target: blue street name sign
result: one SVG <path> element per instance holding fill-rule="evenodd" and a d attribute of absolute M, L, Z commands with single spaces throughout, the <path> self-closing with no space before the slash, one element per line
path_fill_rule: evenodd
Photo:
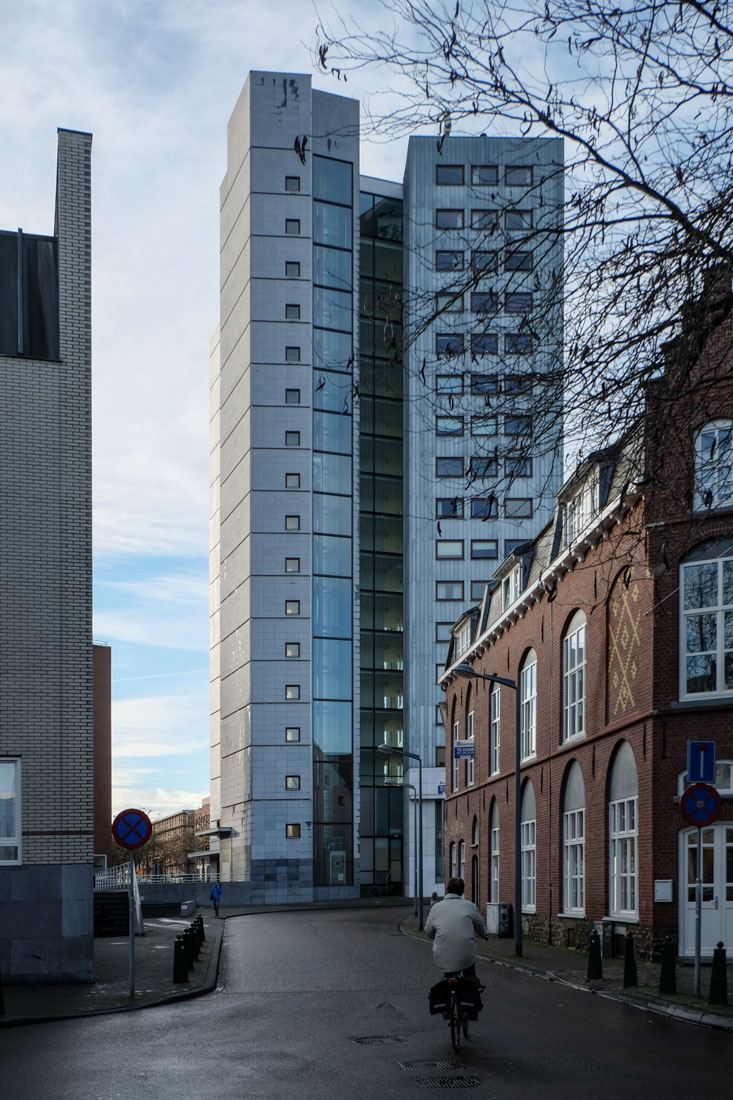
<path fill-rule="evenodd" d="M 473 759 L 474 755 L 474 745 L 473 741 L 458 741 L 454 743 L 454 758 L 468 758 Z"/>
<path fill-rule="evenodd" d="M 439 783 L 438 785 L 437 792 L 439 796 L 441 795 L 445 795 L 446 788 L 445 783 Z"/>
<path fill-rule="evenodd" d="M 714 784 L 716 767 L 716 741 L 687 741 L 687 785 L 698 783 Z"/>

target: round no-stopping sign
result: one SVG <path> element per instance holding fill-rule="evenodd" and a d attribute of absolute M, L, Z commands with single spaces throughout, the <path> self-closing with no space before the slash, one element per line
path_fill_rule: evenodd
<path fill-rule="evenodd" d="M 127 809 L 120 812 L 115 818 L 112 824 L 112 833 L 116 842 L 130 851 L 141 847 L 149 840 L 152 833 L 152 825 L 150 819 L 143 811 L 136 809 Z"/>
<path fill-rule="evenodd" d="M 718 791 L 710 785 L 705 783 L 696 783 L 686 788 L 680 800 L 680 810 L 683 817 L 689 824 L 701 827 L 706 826 L 717 820 L 721 812 L 722 804 Z"/>

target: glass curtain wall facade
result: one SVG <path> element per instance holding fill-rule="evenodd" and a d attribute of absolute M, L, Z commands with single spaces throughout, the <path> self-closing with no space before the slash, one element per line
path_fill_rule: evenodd
<path fill-rule="evenodd" d="M 353 681 L 352 571 L 353 549 L 352 439 L 354 383 L 353 378 L 353 164 L 330 157 L 313 156 L 313 552 L 313 814 L 314 887 L 353 885 L 354 753 L 352 719 Z"/>
<path fill-rule="evenodd" d="M 386 185 L 389 195 L 376 193 L 378 181 L 363 181 L 360 202 L 360 537 L 361 667 L 360 860 L 362 894 L 403 893 L 403 790 L 384 785 L 385 777 L 402 780 L 402 757 L 377 752 L 382 743 L 403 746 L 403 620 L 402 579 L 403 528 L 402 337 L 402 204 L 397 185 Z"/>

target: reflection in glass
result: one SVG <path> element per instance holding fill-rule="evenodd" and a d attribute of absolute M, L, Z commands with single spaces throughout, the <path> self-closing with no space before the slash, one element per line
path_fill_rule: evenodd
<path fill-rule="evenodd" d="M 351 456 L 319 452 L 313 452 L 313 478 L 312 487 L 315 492 L 336 492 L 340 493 L 349 492 L 351 487 Z"/>
<path fill-rule="evenodd" d="M 313 318 L 314 324 L 346 332 L 351 332 L 352 326 L 352 295 L 346 292 L 329 288 L 314 287 L 313 294 Z"/>
<path fill-rule="evenodd" d="M 352 252 L 328 248 L 316 245 L 313 250 L 313 282 L 325 286 L 350 291 L 352 287 Z"/>
<path fill-rule="evenodd" d="M 313 156 L 313 193 L 315 198 L 344 204 L 351 206 L 353 197 L 352 190 L 352 164 L 348 162 L 321 156 Z"/>
<path fill-rule="evenodd" d="M 313 700 L 313 741 L 315 749 L 326 755 L 350 755 L 352 751 L 352 706 L 350 702 L 333 702 Z"/>
<path fill-rule="evenodd" d="M 352 627 L 351 605 L 352 593 L 352 580 L 317 575 L 313 580 L 313 633 L 318 636 L 347 638 L 351 637 Z"/>
<path fill-rule="evenodd" d="M 322 409 L 342 414 L 351 410 L 353 384 L 351 375 L 324 370 L 316 370 L 313 377 L 313 408 Z"/>
<path fill-rule="evenodd" d="M 313 493 L 313 526 L 314 532 L 337 535 L 350 535 L 352 527 L 352 497 Z M 345 488 L 351 488 L 348 482 Z"/>
<path fill-rule="evenodd" d="M 315 243 L 350 249 L 352 242 L 352 214 L 350 208 L 314 202 L 313 207 L 313 239 Z"/>
<path fill-rule="evenodd" d="M 327 535 L 314 535 L 313 540 L 313 573 L 335 576 L 351 577 L 352 571 L 351 555 L 352 551 L 352 543 L 350 538 L 339 537 Z"/>
<path fill-rule="evenodd" d="M 352 353 L 352 338 L 350 334 L 328 331 L 323 329 L 313 328 L 313 355 L 314 369 L 320 368 L 343 371 L 350 371 L 353 364 Z"/>
<path fill-rule="evenodd" d="M 313 416 L 313 449 L 331 451 L 347 454 L 351 454 L 352 432 L 352 421 L 351 416 L 326 412 L 315 412 Z"/>
<path fill-rule="evenodd" d="M 314 638 L 312 645 L 313 688 L 314 698 L 349 700 L 352 696 L 352 645 L 350 640 L 339 640 Z"/>

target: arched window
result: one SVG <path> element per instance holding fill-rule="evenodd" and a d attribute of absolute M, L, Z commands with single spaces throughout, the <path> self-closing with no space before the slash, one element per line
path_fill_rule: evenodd
<path fill-rule="evenodd" d="M 479 827 L 478 820 L 477 816 L 474 816 L 472 824 L 472 841 L 471 839 L 472 846 L 477 846 L 479 842 Z"/>
<path fill-rule="evenodd" d="M 585 793 L 582 772 L 577 762 L 573 761 L 566 772 L 563 795 L 563 903 L 565 913 L 582 914 L 585 910 Z"/>
<path fill-rule="evenodd" d="M 695 510 L 709 510 L 733 505 L 733 436 L 731 420 L 720 419 L 709 422 L 697 434 L 695 440 L 695 479 L 694 506 Z"/>
<path fill-rule="evenodd" d="M 681 565 L 680 632 L 680 698 L 702 696 L 733 694 L 733 538 L 703 543 L 692 551 Z"/>
<path fill-rule="evenodd" d="M 500 688 L 499 684 L 493 684 L 490 699 L 490 742 L 489 765 L 489 775 L 499 774 L 500 766 L 499 762 L 500 756 L 500 723 L 501 719 L 500 696 Z"/>
<path fill-rule="evenodd" d="M 456 856 L 456 846 L 455 842 L 451 842 L 449 846 L 449 877 L 455 877 L 457 873 Z"/>
<path fill-rule="evenodd" d="M 472 696 L 469 685 L 466 706 L 466 727 L 465 734 L 466 740 L 470 742 L 470 750 L 474 751 L 474 713 Z M 474 756 L 466 756 L 465 777 L 466 787 L 474 784 Z"/>
<path fill-rule="evenodd" d="M 534 650 L 530 650 L 526 656 L 520 674 L 520 718 L 521 756 L 523 760 L 536 756 L 536 716 L 537 676 L 537 658 Z"/>
<path fill-rule="evenodd" d="M 494 798 L 492 805 L 490 817 L 490 902 L 499 902 L 499 874 L 500 840 L 498 805 Z"/>
<path fill-rule="evenodd" d="M 634 753 L 627 741 L 623 741 L 616 751 L 612 760 L 609 787 L 609 901 L 610 915 L 620 917 L 636 916 L 638 912 L 638 869 L 637 865 L 638 809 L 638 779 Z"/>
<path fill-rule="evenodd" d="M 536 805 L 534 788 L 531 781 L 527 780 L 523 788 L 521 808 L 521 865 L 522 911 L 535 912 L 536 904 Z"/>
<path fill-rule="evenodd" d="M 451 790 L 454 792 L 458 790 L 459 781 L 458 778 L 458 757 L 456 756 L 455 747 L 459 737 L 459 724 L 457 720 L 456 706 L 454 701 L 452 712 L 451 731 L 452 735 L 450 748 L 452 759 L 452 781 Z"/>
<path fill-rule="evenodd" d="M 582 611 L 577 611 L 572 617 L 567 627 L 563 640 L 563 741 L 585 735 L 585 659 L 586 647 L 585 643 L 586 619 Z"/>
<path fill-rule="evenodd" d="M 461 840 L 458 847 L 458 876 L 465 882 L 465 841 Z"/>

